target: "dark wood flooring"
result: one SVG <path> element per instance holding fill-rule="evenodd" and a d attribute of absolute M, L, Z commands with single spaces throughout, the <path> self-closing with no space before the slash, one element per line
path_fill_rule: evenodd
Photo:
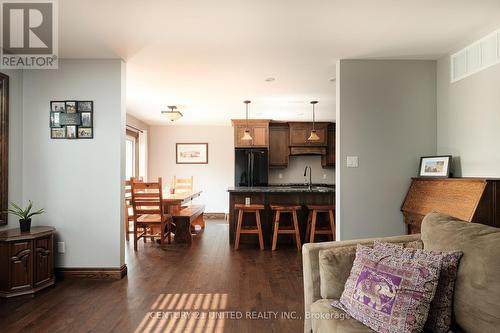
<path fill-rule="evenodd" d="M 197 236 L 190 247 L 172 245 L 165 251 L 150 243 L 140 243 L 138 252 L 134 253 L 131 246 L 127 246 L 128 277 L 118 282 L 68 279 L 58 281 L 55 287 L 40 293 L 34 298 L 14 299 L 0 302 L 0 332 L 224 332 L 303 332 L 303 293 L 301 255 L 292 244 L 279 247 L 274 253 L 269 250 L 261 251 L 255 246 L 242 244 L 239 251 L 231 250 L 228 240 L 228 224 L 224 221 L 209 221 L 205 230 Z"/>

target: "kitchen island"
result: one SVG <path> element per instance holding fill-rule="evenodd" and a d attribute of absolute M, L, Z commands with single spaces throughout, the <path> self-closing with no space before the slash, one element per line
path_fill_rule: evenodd
<path fill-rule="evenodd" d="M 244 204 L 246 198 L 250 198 L 251 204 L 261 204 L 266 207 L 261 213 L 261 219 L 264 241 L 266 248 L 270 248 L 272 237 L 273 212 L 270 207 L 271 204 L 286 204 L 301 205 L 303 208 L 298 213 L 300 231 L 302 242 L 304 242 L 308 211 L 305 205 L 334 205 L 335 199 L 335 188 L 326 186 L 288 185 L 282 186 L 250 187 L 231 187 L 228 189 L 229 195 L 229 233 L 230 243 L 234 244 L 237 220 L 237 213 L 234 208 L 234 204 Z M 246 235 L 241 235 L 240 243 L 253 243 L 258 244 L 258 239 L 253 235 Z M 243 225 L 255 225 L 255 220 L 254 216 L 245 214 L 244 218 Z M 291 237 L 281 236 L 279 243 L 291 242 Z M 323 216 L 318 216 L 321 224 Z M 286 216 L 287 222 L 290 216 Z"/>

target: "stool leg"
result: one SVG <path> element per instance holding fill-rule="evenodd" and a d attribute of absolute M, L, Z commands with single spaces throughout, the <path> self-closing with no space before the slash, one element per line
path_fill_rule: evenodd
<path fill-rule="evenodd" d="M 312 211 L 309 211 L 308 216 L 306 227 L 305 243 L 310 241 L 310 233 L 311 225 L 312 215 Z"/>
<path fill-rule="evenodd" d="M 261 222 L 260 217 L 260 213 L 257 209 L 256 213 L 257 229 L 258 229 L 259 245 L 261 250 L 264 250 L 263 236 L 262 233 Z"/>
<path fill-rule="evenodd" d="M 296 210 L 292 211 L 292 216 L 294 225 L 295 233 L 295 237 L 297 249 L 300 251 L 301 247 L 300 231 L 299 230 L 298 220 Z"/>
<path fill-rule="evenodd" d="M 330 225 L 332 232 L 332 241 L 335 241 L 336 239 L 336 234 L 335 221 L 334 217 L 333 210 L 329 210 L 329 217 Z"/>
<path fill-rule="evenodd" d="M 276 211 L 275 214 L 274 227 L 273 236 L 272 247 L 272 251 L 275 251 L 276 249 L 278 235 L 279 225 L 280 215 L 280 211 Z"/>
<path fill-rule="evenodd" d="M 313 210 L 312 215 L 311 229 L 310 242 L 313 243 L 314 243 L 316 228 L 317 215 L 317 211 L 315 210 Z"/>
<path fill-rule="evenodd" d="M 235 250 L 238 250 L 239 246 L 240 237 L 242 221 L 243 217 L 243 211 L 241 210 L 239 210 L 238 215 L 237 226 L 235 244 Z"/>

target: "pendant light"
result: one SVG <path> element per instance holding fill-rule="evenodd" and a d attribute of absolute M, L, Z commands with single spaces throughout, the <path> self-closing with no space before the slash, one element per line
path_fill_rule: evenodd
<path fill-rule="evenodd" d="M 317 101 L 313 101 L 309 102 L 312 104 L 312 119 L 313 121 L 312 128 L 308 141 L 316 141 L 320 140 L 320 139 L 316 132 L 315 127 L 315 105 L 319 102 Z"/>
<path fill-rule="evenodd" d="M 250 134 L 250 131 L 248 123 L 248 104 L 252 102 L 248 100 L 246 100 L 244 101 L 246 112 L 246 128 L 242 137 L 241 136 L 241 140 L 246 141 L 254 140 Z"/>
<path fill-rule="evenodd" d="M 171 110 L 167 111 L 161 111 L 161 114 L 166 116 L 172 122 L 179 119 L 183 116 L 181 112 L 176 110 L 178 108 L 175 106 L 166 106 Z"/>

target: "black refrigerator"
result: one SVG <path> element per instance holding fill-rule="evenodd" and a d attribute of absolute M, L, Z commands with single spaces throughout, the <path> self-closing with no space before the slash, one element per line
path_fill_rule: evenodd
<path fill-rule="evenodd" d="M 237 148 L 235 151 L 235 186 L 268 186 L 268 153 L 267 149 L 245 148 Z"/>

